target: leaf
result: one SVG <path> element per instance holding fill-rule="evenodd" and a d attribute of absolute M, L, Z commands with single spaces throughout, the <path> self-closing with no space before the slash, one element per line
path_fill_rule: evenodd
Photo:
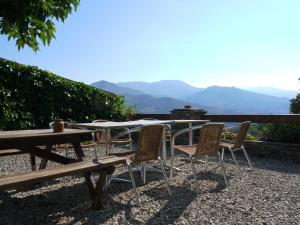
<path fill-rule="evenodd" d="M 16 45 L 19 50 L 26 45 L 34 51 L 39 50 L 39 42 L 40 40 L 44 46 L 47 42 L 48 46 L 54 37 L 55 39 L 55 23 L 51 20 L 55 19 L 59 21 L 64 21 L 72 12 L 76 10 L 81 0 L 51 0 L 47 1 L 25 0 L 23 1 L 0 1 L 0 33 L 7 35 L 9 40 L 12 38 L 16 40 Z"/>

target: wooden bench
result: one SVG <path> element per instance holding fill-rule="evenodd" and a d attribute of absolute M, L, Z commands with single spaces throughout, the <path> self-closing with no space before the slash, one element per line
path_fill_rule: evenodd
<path fill-rule="evenodd" d="M 78 162 L 53 168 L 45 169 L 42 170 L 29 172 L 21 174 L 0 177 L 0 191 L 13 188 L 18 188 L 28 184 L 32 184 L 46 180 L 67 176 L 78 174 L 83 174 L 85 178 L 90 178 L 92 172 L 98 172 L 99 176 L 98 180 L 95 185 L 90 179 L 86 179 L 86 183 L 88 187 L 93 203 L 92 208 L 97 209 L 103 208 L 102 200 L 103 190 L 103 186 L 105 183 L 106 175 L 112 174 L 114 170 L 114 165 L 121 164 L 125 162 L 124 158 L 114 156 L 110 156 L 97 160 L 99 161 L 88 161 Z"/>
<path fill-rule="evenodd" d="M 22 154 L 26 154 L 26 153 L 20 150 L 14 149 L 6 149 L 8 150 L 4 150 L 0 151 L 0 157 L 4 156 L 8 156 Z"/>

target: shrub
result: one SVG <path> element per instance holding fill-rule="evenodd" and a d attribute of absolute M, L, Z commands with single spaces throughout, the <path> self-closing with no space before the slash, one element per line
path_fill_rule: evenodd
<path fill-rule="evenodd" d="M 299 123 L 297 124 L 264 124 L 259 126 L 259 128 L 262 132 L 262 140 L 269 141 L 279 142 L 294 143 L 300 143 L 300 125 Z M 300 113 L 300 92 L 296 97 L 291 100 L 290 108 L 290 112 L 294 114 Z"/>
<path fill-rule="evenodd" d="M 296 124 L 265 124 L 260 126 L 263 133 L 263 135 L 262 140 L 267 141 L 275 142 L 292 143 L 300 143 L 300 125 Z"/>
<path fill-rule="evenodd" d="M 76 82 L 59 76 L 47 71 L 32 66 L 28 66 L 0 58 L 0 129 L 5 130 L 21 129 L 40 128 L 47 128 L 48 124 L 56 118 L 61 118 L 67 121 L 87 122 L 99 118 L 111 120 L 124 120 L 126 110 L 123 98 L 90 86 L 80 82 Z"/>

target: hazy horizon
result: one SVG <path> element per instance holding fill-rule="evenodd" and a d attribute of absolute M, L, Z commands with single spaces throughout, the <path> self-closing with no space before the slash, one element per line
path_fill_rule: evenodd
<path fill-rule="evenodd" d="M 139 82 L 154 83 L 162 81 L 180 81 L 185 83 L 193 87 L 200 88 L 205 88 L 213 86 L 226 87 L 232 87 L 245 89 L 250 88 L 274 88 L 283 90 L 288 91 L 299 91 L 300 88 L 296 89 L 287 89 L 278 87 L 270 86 L 244 86 L 246 87 L 241 86 L 229 85 L 228 86 L 224 85 L 219 85 L 215 84 L 206 86 L 200 86 L 189 83 L 183 80 L 178 80 L 166 79 L 162 79 L 164 80 L 146 81 L 141 80 L 129 81 L 117 81 L 103 80 L 111 83 L 115 83 L 132 82 Z M 89 85 L 96 82 L 101 81 L 104 79 L 100 79 L 100 80 L 89 83 L 88 83 Z"/>
<path fill-rule="evenodd" d="M 300 87 L 299 79 L 300 75 L 300 32 L 298 28 L 300 2 L 296 0 L 269 0 L 263 1 L 257 0 L 242 2 L 235 0 L 207 2 L 192 0 L 183 1 L 179 0 L 127 1 L 103 1 L 92 0 L 81 1 L 77 11 L 72 13 L 64 23 L 57 23 L 56 39 L 52 41 L 50 46 L 40 47 L 40 52 L 34 53 L 29 47 L 18 51 L 13 40 L 8 41 L 6 36 L 0 34 L 0 56 L 21 63 L 37 66 L 67 78 L 88 84 L 101 80 L 107 80 L 111 82 L 124 82 L 137 81 L 152 82 L 162 80 L 181 80 L 196 87 L 221 86 L 245 88 L 252 87 L 273 87 L 288 90 L 298 91 Z"/>

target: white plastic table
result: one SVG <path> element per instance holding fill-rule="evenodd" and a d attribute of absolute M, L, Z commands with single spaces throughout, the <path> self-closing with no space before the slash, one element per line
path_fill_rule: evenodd
<path fill-rule="evenodd" d="M 105 129 L 109 133 L 111 129 L 130 128 L 139 127 L 143 126 L 159 124 L 169 124 L 173 122 L 172 120 L 136 120 L 134 121 L 119 122 L 109 121 L 102 122 L 88 123 L 78 123 L 74 124 L 74 126 L 83 128 L 94 129 L 92 130 Z M 167 158 L 166 153 L 166 149 L 165 138 L 164 136 L 162 151 L 162 156 L 164 163 L 166 162 Z M 106 145 L 106 148 L 108 148 L 108 145 Z"/>

